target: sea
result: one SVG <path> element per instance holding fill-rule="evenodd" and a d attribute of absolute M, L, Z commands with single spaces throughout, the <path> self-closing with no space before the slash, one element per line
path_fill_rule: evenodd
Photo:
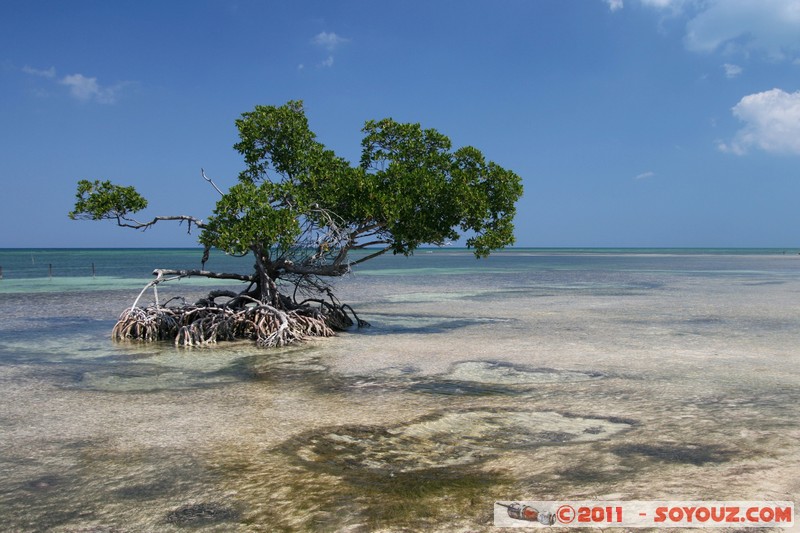
<path fill-rule="evenodd" d="M 165 343 L 113 342 L 110 334 L 117 317 L 141 295 L 141 304 L 180 296 L 191 302 L 215 288 L 242 288 L 235 282 L 185 278 L 147 288 L 154 268 L 200 268 L 200 249 L 0 249 L 0 531 L 78 532 L 279 531 L 493 531 L 497 501 L 800 501 L 800 256 L 797 249 L 509 249 L 480 260 L 462 248 L 419 249 L 412 257 L 386 255 L 360 265 L 335 283 L 335 295 L 371 325 L 280 349 L 261 349 L 248 342 L 222 343 L 211 347 L 187 348 Z M 205 267 L 212 271 L 248 273 L 253 260 L 214 252 Z"/>

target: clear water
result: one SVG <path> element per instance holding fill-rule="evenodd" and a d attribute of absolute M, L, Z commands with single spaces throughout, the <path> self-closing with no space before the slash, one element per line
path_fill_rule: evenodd
<path fill-rule="evenodd" d="M 189 268 L 200 266 L 197 250 L 0 250 L 0 454 L 0 515 L 8 531 L 491 531 L 493 501 L 567 499 L 800 500 L 800 256 L 780 250 L 516 250 L 478 261 L 465 251 L 448 249 L 407 258 L 381 257 L 339 282 L 338 291 L 373 327 L 285 349 L 265 351 L 243 342 L 206 349 L 179 349 L 163 344 L 112 343 L 109 333 L 118 314 L 131 304 L 156 267 Z M 217 282 L 186 280 L 159 289 L 159 297 L 197 297 Z M 234 271 L 246 269 L 250 261 L 215 254 L 206 267 Z"/>

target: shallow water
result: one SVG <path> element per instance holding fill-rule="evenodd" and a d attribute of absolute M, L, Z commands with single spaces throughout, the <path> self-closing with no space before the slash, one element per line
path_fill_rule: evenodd
<path fill-rule="evenodd" d="M 340 283 L 339 292 L 373 327 L 281 350 L 263 351 L 245 343 L 202 349 L 180 349 L 161 344 L 111 343 L 109 336 L 116 316 L 131 303 L 148 278 L 124 274 L 122 288 L 93 287 L 91 277 L 62 290 L 59 278 L 37 280 L 56 286 L 28 295 L 19 290 L 38 281 L 21 277 L 13 288 L 0 286 L 0 458 L 0 510 L 7 531 L 257 531 L 490 530 L 495 500 L 800 500 L 800 257 L 775 255 L 587 254 L 508 252 L 481 263 L 458 251 L 422 254 L 411 259 L 385 258 Z M 185 282 L 160 291 L 160 297 L 200 295 L 205 286 Z"/>

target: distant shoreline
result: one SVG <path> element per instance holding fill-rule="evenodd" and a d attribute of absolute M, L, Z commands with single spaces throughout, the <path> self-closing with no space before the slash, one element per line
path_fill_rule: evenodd
<path fill-rule="evenodd" d="M 800 246 L 792 247 L 610 247 L 511 247 L 496 251 L 492 253 L 528 253 L 551 254 L 646 254 L 661 255 L 665 254 L 674 255 L 795 255 L 800 254 Z M 151 251 L 195 251 L 202 252 L 203 247 L 8 247 L 0 248 L 0 252 L 61 252 L 94 251 L 110 252 Z M 466 247 L 447 246 L 449 247 L 419 247 L 416 252 L 472 252 Z"/>

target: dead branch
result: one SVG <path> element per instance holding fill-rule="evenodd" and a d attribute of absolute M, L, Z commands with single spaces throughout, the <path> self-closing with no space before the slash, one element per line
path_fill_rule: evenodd
<path fill-rule="evenodd" d="M 144 230 L 145 230 L 151 227 L 160 221 L 187 221 L 189 224 L 189 230 L 191 230 L 191 224 L 192 224 L 201 229 L 206 227 L 206 224 L 201 220 L 191 216 L 186 215 L 166 216 L 157 216 L 148 222 L 141 222 L 125 216 L 117 215 L 116 217 L 118 226 Z"/>
<path fill-rule="evenodd" d="M 227 279 L 250 282 L 256 281 L 254 275 L 245 275 L 233 273 L 219 273 L 211 271 L 199 270 L 185 270 L 163 269 L 156 269 L 151 273 L 162 278 L 166 276 L 174 276 L 178 278 L 196 276 L 217 279 Z"/>
<path fill-rule="evenodd" d="M 220 189 L 211 179 L 207 177 L 204 171 L 205 170 L 201 168 L 201 174 L 204 180 L 205 180 L 212 185 L 212 186 L 220 195 L 224 196 L 224 193 Z"/>

